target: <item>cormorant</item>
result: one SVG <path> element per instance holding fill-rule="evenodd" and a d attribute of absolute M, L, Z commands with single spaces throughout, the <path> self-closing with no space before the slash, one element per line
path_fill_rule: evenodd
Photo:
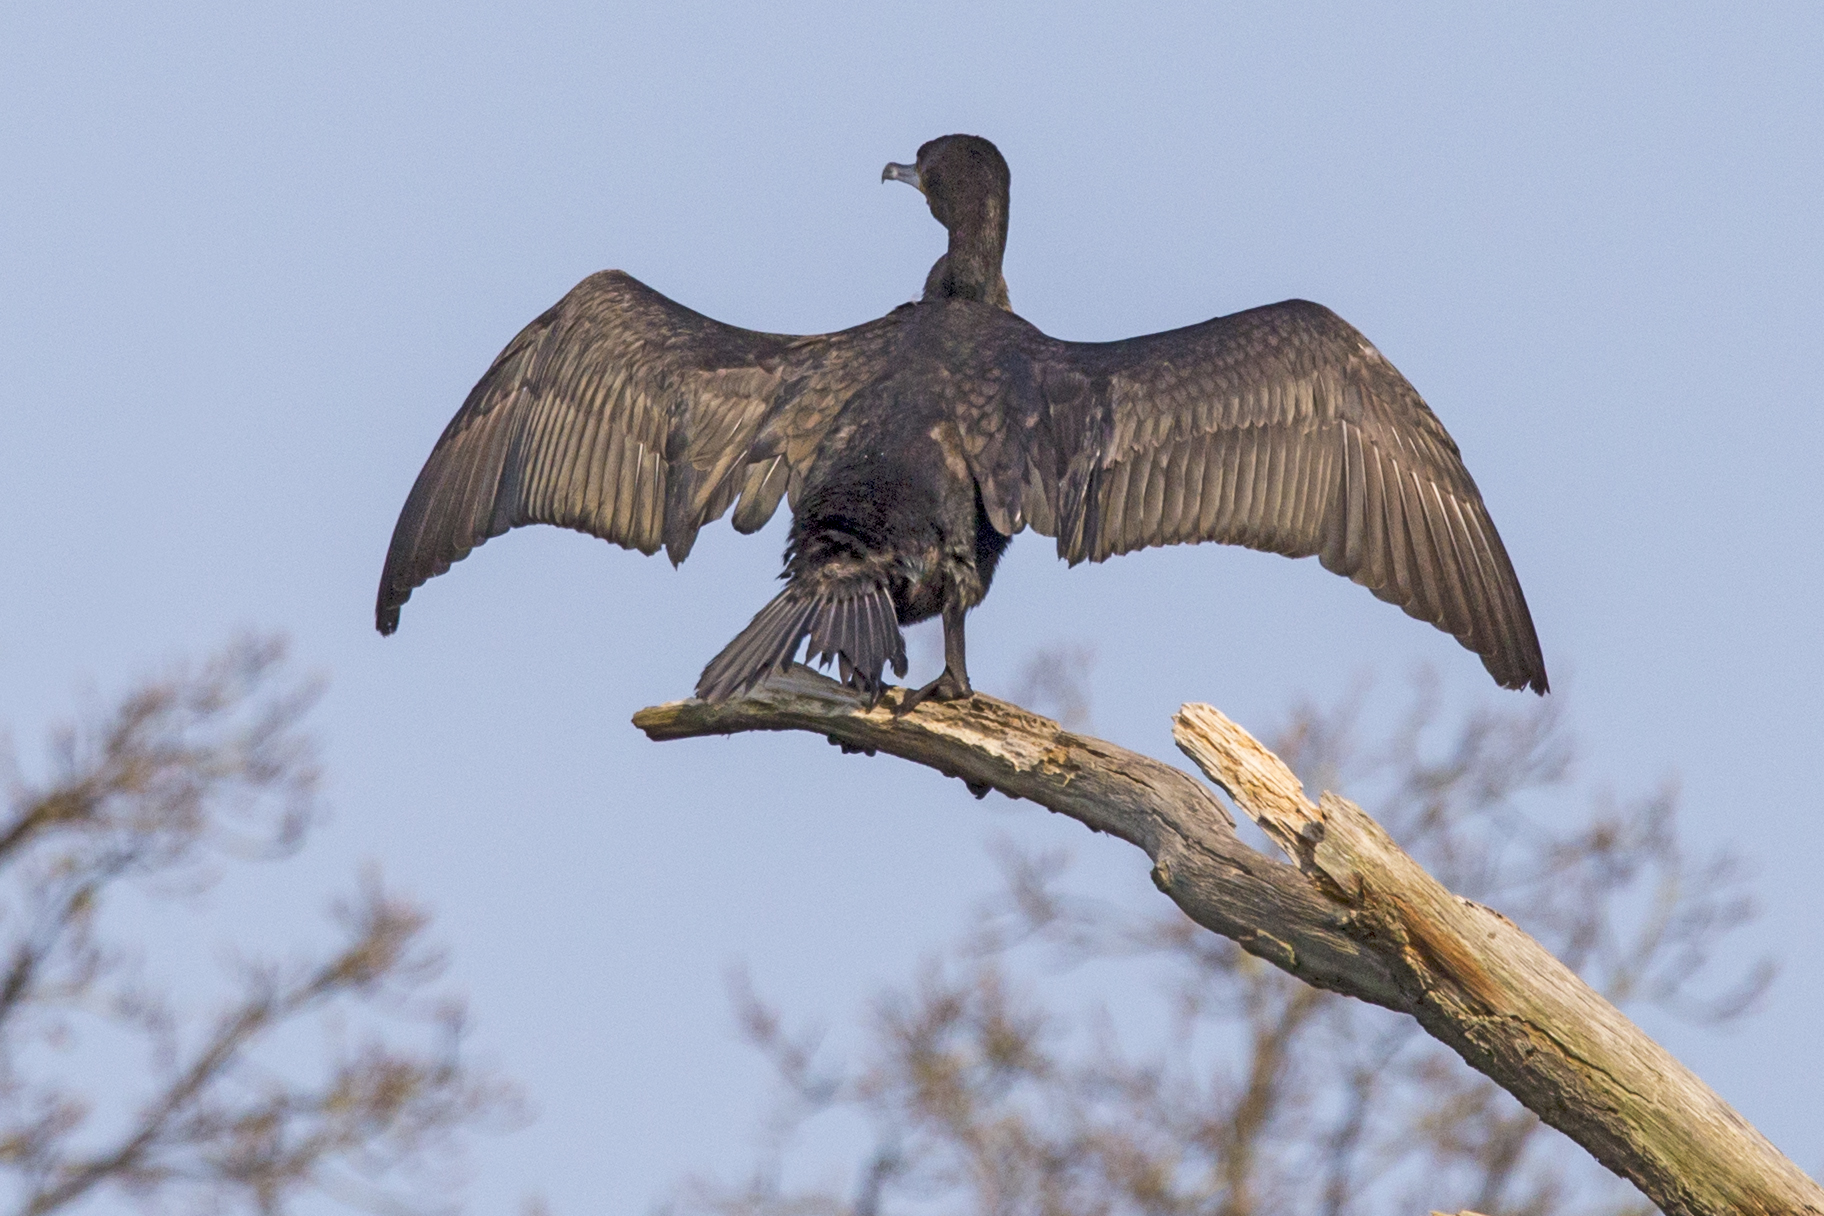
<path fill-rule="evenodd" d="M 1215 540 L 1319 562 L 1458 638 L 1504 688 L 1548 689 L 1543 659 L 1516 573 L 1454 442 L 1409 382 L 1355 329 L 1324 306 L 1293 299 L 1167 332 L 1100 344 L 1056 341 L 1012 313 L 1002 272 L 1011 174 L 998 149 L 981 137 L 954 134 L 923 144 L 913 165 L 887 164 L 882 177 L 918 187 L 950 238 L 918 301 L 856 328 L 819 336 L 771 335 L 728 326 L 683 307 L 617 270 L 590 275 L 505 347 L 444 431 L 406 500 L 387 555 L 377 600 L 377 628 L 391 634 L 410 591 L 489 538 L 525 523 L 555 523 L 681 563 L 702 526 L 732 508 L 737 531 L 757 531 L 786 497 L 793 511 L 781 591 L 701 673 L 697 696 L 720 701 L 791 663 L 804 640 L 853 687 L 878 701 L 884 667 L 906 674 L 902 625 L 942 615 L 947 665 L 939 678 L 900 703 L 968 696 L 964 615 L 984 597 L 1009 539 L 1026 526 L 1056 539 L 1059 556 L 1074 564 L 1153 545 Z"/>

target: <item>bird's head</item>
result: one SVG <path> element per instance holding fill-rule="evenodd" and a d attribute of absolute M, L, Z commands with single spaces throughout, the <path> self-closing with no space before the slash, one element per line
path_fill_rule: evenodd
<path fill-rule="evenodd" d="M 956 134 L 933 139 L 920 147 L 914 165 L 888 163 L 881 178 L 909 183 L 924 193 L 933 214 L 948 230 L 977 219 L 984 210 L 997 210 L 1004 226 L 1011 174 L 1006 162 L 994 144 L 979 136 Z"/>
<path fill-rule="evenodd" d="M 1011 171 L 995 145 L 980 136 L 956 134 L 930 140 L 919 148 L 915 164 L 887 163 L 881 181 L 900 181 L 914 186 L 926 196 L 932 215 L 950 231 L 950 249 L 927 281 L 926 296 L 962 297 L 990 301 L 1006 308 L 1006 290 L 1000 267 L 1007 234 Z"/>

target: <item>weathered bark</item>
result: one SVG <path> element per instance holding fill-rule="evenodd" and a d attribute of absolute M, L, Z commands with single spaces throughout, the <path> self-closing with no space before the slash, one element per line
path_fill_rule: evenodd
<path fill-rule="evenodd" d="M 1412 1015 L 1431 1034 L 1649 1196 L 1669 1216 L 1824 1214 L 1824 1191 L 1713 1092 L 1529 936 L 1495 911 L 1452 894 L 1423 870 L 1358 806 L 1327 792 L 1314 806 L 1283 762 L 1209 705 L 1184 705 L 1174 722 L 1179 747 L 1294 860 L 1290 866 L 1256 852 L 1235 836 L 1232 819 L 1209 789 L 1179 770 L 985 696 L 950 704 L 927 703 L 902 718 L 891 713 L 894 696 L 873 711 L 834 682 L 797 666 L 742 697 L 717 706 L 691 700 L 642 710 L 633 721 L 655 741 L 759 730 L 804 730 L 857 750 L 888 752 L 963 779 L 978 796 L 990 788 L 1033 801 L 1139 846 L 1154 861 L 1153 881 L 1194 920 L 1309 983 Z"/>

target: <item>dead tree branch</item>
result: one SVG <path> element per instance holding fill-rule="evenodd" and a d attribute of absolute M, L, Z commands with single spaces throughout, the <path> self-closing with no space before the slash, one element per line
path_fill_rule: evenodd
<path fill-rule="evenodd" d="M 686 700 L 641 710 L 633 723 L 657 741 L 761 730 L 800 730 L 823 735 L 848 749 L 893 754 L 963 780 L 979 796 L 990 788 L 1037 803 L 1142 848 L 1154 862 L 1153 880 L 1193 920 L 1308 983 L 1412 1015 L 1424 1029 L 1641 1190 L 1670 1216 L 1824 1214 L 1824 1191 L 1711 1090 L 1528 935 L 1497 912 L 1451 893 L 1422 869 L 1359 807 L 1328 792 L 1313 806 L 1286 765 L 1209 705 L 1185 705 L 1173 724 L 1178 745 L 1294 860 L 1291 865 L 1265 857 L 1240 840 L 1224 807 L 1207 787 L 1174 768 L 985 696 L 950 704 L 926 703 L 905 717 L 894 717 L 892 698 L 873 710 L 831 680 L 799 667 L 721 706 Z"/>

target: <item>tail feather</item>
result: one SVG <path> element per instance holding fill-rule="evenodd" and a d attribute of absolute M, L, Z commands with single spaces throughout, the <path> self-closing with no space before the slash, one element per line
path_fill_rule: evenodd
<path fill-rule="evenodd" d="M 818 601 L 809 623 L 810 651 L 824 665 L 835 659 L 845 684 L 874 696 L 881 690 L 882 669 L 890 664 L 896 675 L 903 676 L 907 670 L 903 635 L 898 627 L 897 616 L 886 588 L 876 585 L 842 588 Z"/>
<path fill-rule="evenodd" d="M 696 696 L 707 701 L 721 701 L 752 686 L 771 671 L 784 669 L 792 659 L 808 627 L 808 619 L 815 608 L 815 603 L 795 598 L 788 589 L 762 609 L 745 629 L 708 664 L 697 683 Z"/>
<path fill-rule="evenodd" d="M 881 596 L 868 604 L 869 621 L 867 626 L 870 632 L 894 637 L 894 649 L 891 659 L 896 676 L 904 678 L 907 668 L 903 637 L 899 630 L 896 611 L 889 597 Z"/>
<path fill-rule="evenodd" d="M 840 655 L 845 657 L 848 649 L 848 637 L 845 618 L 849 602 L 846 598 L 822 602 L 812 617 L 811 624 L 812 644 L 808 653 L 815 655 L 820 663 L 826 665 L 835 657 Z"/>
<path fill-rule="evenodd" d="M 832 641 L 837 652 L 844 657 L 849 657 L 859 649 L 860 631 L 856 628 L 857 600 L 843 600 L 836 611 L 837 629 Z"/>
<path fill-rule="evenodd" d="M 826 666 L 835 659 L 844 684 L 875 697 L 882 690 L 882 669 L 890 664 L 895 674 L 903 677 L 907 669 L 904 640 L 887 588 L 876 584 L 847 584 L 816 596 L 790 585 L 756 615 L 750 624 L 707 665 L 697 683 L 696 696 L 707 701 L 718 702 L 750 689 L 769 674 L 788 667 L 808 635 L 810 642 L 807 654 Z"/>

